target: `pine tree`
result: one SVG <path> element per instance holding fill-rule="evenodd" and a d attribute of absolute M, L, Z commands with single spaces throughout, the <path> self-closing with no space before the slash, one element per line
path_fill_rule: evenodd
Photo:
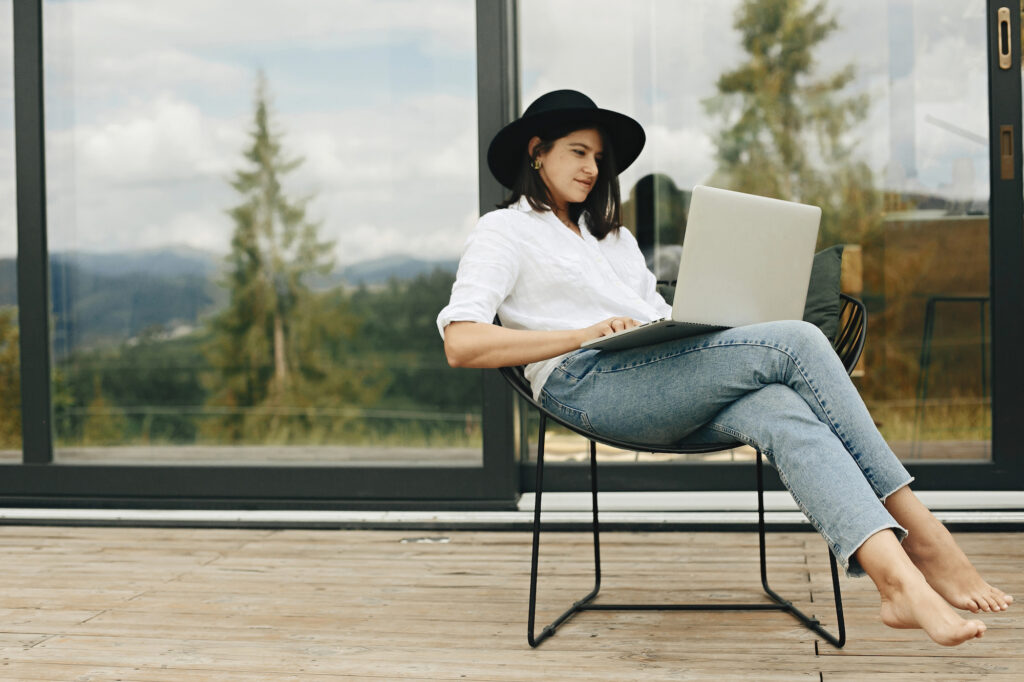
<path fill-rule="evenodd" d="M 244 151 L 245 167 L 236 171 L 230 185 L 241 195 L 241 202 L 228 211 L 235 225 L 224 285 L 230 293 L 229 305 L 212 323 L 213 336 L 206 352 L 215 371 L 208 379 L 214 404 L 230 408 L 245 408 L 257 406 L 282 407 L 304 392 L 300 373 L 303 362 L 296 318 L 310 307 L 313 296 L 307 281 L 312 274 L 327 274 L 333 266 L 333 243 L 319 240 L 319 225 L 306 217 L 309 197 L 293 200 L 283 193 L 282 178 L 302 164 L 302 158 L 287 158 L 282 149 L 282 135 L 272 127 L 265 77 L 260 73 L 256 93 L 254 123 L 248 148 Z M 218 437 L 236 442 L 250 429 L 237 409 L 218 422 Z"/>
<path fill-rule="evenodd" d="M 745 0 L 737 10 L 734 26 L 740 32 L 742 45 L 749 58 L 737 68 L 722 74 L 717 83 L 718 94 L 703 102 L 708 113 L 723 120 L 724 126 L 716 137 L 718 167 L 712 183 L 737 190 L 819 205 L 823 210 L 820 243 L 861 242 L 877 227 L 881 204 L 869 167 L 855 157 L 850 131 L 867 116 L 868 95 L 843 96 L 843 92 L 856 75 L 853 64 L 816 80 L 814 50 L 839 26 L 834 17 L 827 15 L 824 0 L 808 7 L 806 0 Z"/>

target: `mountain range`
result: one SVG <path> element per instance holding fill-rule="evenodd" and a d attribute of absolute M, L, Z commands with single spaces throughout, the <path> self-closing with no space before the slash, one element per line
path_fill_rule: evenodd
<path fill-rule="evenodd" d="M 126 341 L 149 329 L 159 329 L 165 332 L 196 326 L 203 317 L 224 306 L 228 293 L 219 283 L 226 264 L 223 257 L 217 254 L 189 248 L 176 247 L 142 251 L 109 253 L 59 252 L 50 255 L 50 276 L 55 356 L 62 357 L 78 349 Z M 309 284 L 318 291 L 336 287 L 375 286 L 393 279 L 404 280 L 441 268 L 454 273 L 457 266 L 456 259 L 432 260 L 396 255 L 361 262 L 337 268 L 328 275 L 312 279 Z M 15 258 L 0 258 L 0 306 L 17 306 L 17 267 Z"/>

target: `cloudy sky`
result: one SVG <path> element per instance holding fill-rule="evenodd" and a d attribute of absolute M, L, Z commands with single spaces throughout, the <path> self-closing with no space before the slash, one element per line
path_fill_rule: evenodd
<path fill-rule="evenodd" d="M 313 195 L 310 215 L 322 223 L 323 236 L 336 240 L 339 264 L 400 253 L 429 258 L 455 257 L 478 212 L 474 1 L 470 0 L 179 0 L 168 4 L 133 0 L 77 0 L 44 4 L 50 249 L 108 251 L 182 245 L 225 253 L 233 226 L 224 211 L 237 200 L 226 180 L 241 162 L 250 126 L 257 71 L 267 73 L 275 121 L 287 153 L 306 160 L 285 182 L 292 196 Z M 713 93 L 716 76 L 744 58 L 731 23 L 736 1 L 614 0 L 520 0 L 523 106 L 547 90 L 569 86 L 587 92 L 601 105 L 633 114 L 649 131 L 648 149 L 622 179 L 625 192 L 642 173 L 665 172 L 685 189 L 704 180 L 713 171 L 712 122 L 700 102 Z M 870 0 L 832 4 L 841 27 L 820 52 L 822 74 L 854 62 L 857 67 L 856 91 L 869 92 L 873 103 L 869 120 L 855 134 L 858 152 L 883 177 L 893 178 L 894 156 L 915 175 L 910 181 L 934 193 L 987 197 L 987 148 L 971 137 L 987 132 L 984 0 Z M 15 253 L 15 242 L 10 45 L 11 0 L 0 0 L 0 256 Z M 901 69 L 892 69 L 890 33 L 913 46 Z M 893 14 L 890 3 L 911 11 Z"/>

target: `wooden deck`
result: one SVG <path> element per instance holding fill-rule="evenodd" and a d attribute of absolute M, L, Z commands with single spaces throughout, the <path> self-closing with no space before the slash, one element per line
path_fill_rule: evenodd
<path fill-rule="evenodd" d="M 339 531 L 28 527 L 1 527 L 0 670 L 1 680 L 182 682 L 201 680 L 233 682 L 307 680 L 775 680 L 1024 680 L 1024 600 L 1007 614 L 982 616 L 990 627 L 985 639 L 949 650 L 932 644 L 921 632 L 888 630 L 877 621 L 877 597 L 868 579 L 844 581 L 849 643 L 841 653 L 818 641 L 784 613 L 589 612 L 575 618 L 536 651 L 527 647 L 525 631 L 530 546 L 528 534 L 492 532 Z M 607 533 L 603 545 L 606 600 L 675 601 L 757 599 L 756 535 L 748 534 L 678 533 Z M 770 576 L 774 587 L 830 626 L 834 624 L 824 543 L 810 532 L 769 535 Z M 547 575 L 539 596 L 547 617 L 589 589 L 590 552 L 586 534 L 552 534 L 542 549 L 542 569 Z M 1024 595 L 1024 534 L 960 534 L 960 540 L 987 577 L 1017 595 Z"/>

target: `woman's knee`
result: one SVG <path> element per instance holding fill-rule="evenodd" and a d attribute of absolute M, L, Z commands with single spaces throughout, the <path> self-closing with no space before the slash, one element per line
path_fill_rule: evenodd
<path fill-rule="evenodd" d="M 797 354 L 827 352 L 834 355 L 834 350 L 831 343 L 821 330 L 812 323 L 801 320 L 784 320 L 772 324 L 777 325 L 778 343 L 797 352 Z"/>
<path fill-rule="evenodd" d="M 776 325 L 783 335 L 799 339 L 825 339 L 824 335 L 818 327 L 813 323 L 802 320 L 780 320 L 771 324 Z"/>

